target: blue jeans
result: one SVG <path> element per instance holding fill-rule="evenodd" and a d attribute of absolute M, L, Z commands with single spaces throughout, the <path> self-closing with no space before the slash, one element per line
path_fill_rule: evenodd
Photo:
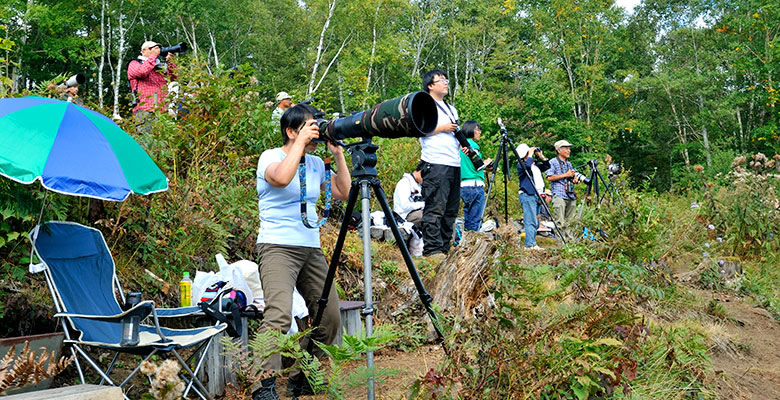
<path fill-rule="evenodd" d="M 479 227 L 482 208 L 485 200 L 485 194 L 482 186 L 470 186 L 466 187 L 461 187 L 460 194 L 464 204 L 463 206 L 464 212 L 464 229 L 470 231 L 476 231 Z"/>
<path fill-rule="evenodd" d="M 532 247 L 537 245 L 535 238 L 539 224 L 537 217 L 537 197 L 521 192 L 519 195 L 519 199 L 522 206 L 523 212 L 524 229 L 526 234 L 525 243 L 524 242 L 525 247 Z"/>

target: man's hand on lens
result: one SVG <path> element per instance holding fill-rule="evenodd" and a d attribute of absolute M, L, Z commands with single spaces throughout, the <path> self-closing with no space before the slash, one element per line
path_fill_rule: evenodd
<path fill-rule="evenodd" d="M 570 170 L 563 174 L 564 176 L 564 178 L 571 178 L 575 177 L 575 172 L 574 170 Z"/>
<path fill-rule="evenodd" d="M 170 63 L 171 62 L 174 60 L 174 54 L 171 52 L 169 52 L 166 57 L 166 62 Z"/>
<path fill-rule="evenodd" d="M 446 132 L 454 132 L 458 127 L 458 125 L 454 123 L 448 123 L 450 124 L 446 124 L 444 130 Z"/>

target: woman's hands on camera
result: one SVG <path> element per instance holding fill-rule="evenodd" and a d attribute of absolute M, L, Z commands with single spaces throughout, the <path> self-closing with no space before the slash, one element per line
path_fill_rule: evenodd
<path fill-rule="evenodd" d="M 303 127 L 299 128 L 298 134 L 296 138 L 296 142 L 300 142 L 307 146 L 313 139 L 319 139 L 319 129 L 317 125 L 315 119 L 310 119 L 305 122 Z"/>
<path fill-rule="evenodd" d="M 332 154 L 336 156 L 339 155 L 343 155 L 344 148 L 341 145 L 332 143 L 333 142 L 328 141 L 327 144 L 328 148 Z"/>

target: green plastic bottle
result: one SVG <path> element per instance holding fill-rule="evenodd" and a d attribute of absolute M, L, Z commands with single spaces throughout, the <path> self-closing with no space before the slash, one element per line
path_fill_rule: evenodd
<path fill-rule="evenodd" d="M 183 272 L 183 277 L 180 283 L 180 307 L 187 307 L 191 305 L 191 299 L 192 281 L 189 276 L 189 272 Z"/>

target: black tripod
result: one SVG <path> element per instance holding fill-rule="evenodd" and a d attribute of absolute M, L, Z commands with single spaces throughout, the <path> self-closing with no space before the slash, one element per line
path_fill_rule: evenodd
<path fill-rule="evenodd" d="M 607 182 L 603 177 L 598 168 L 598 162 L 595 158 L 585 163 L 574 168 L 575 170 L 579 170 L 589 165 L 591 171 L 589 176 L 587 178 L 583 175 L 579 177 L 580 181 L 583 181 L 586 185 L 585 197 L 588 198 L 592 192 L 595 194 L 596 202 L 597 206 L 601 203 L 608 193 L 612 195 L 613 199 L 617 199 L 623 207 L 623 201 L 613 182 Z M 578 215 L 581 216 L 584 203 L 582 203 L 578 211 Z M 603 184 L 604 190 L 602 193 L 600 190 L 600 183 Z"/>
<path fill-rule="evenodd" d="M 346 146 L 352 155 L 353 170 L 351 174 L 353 178 L 344 215 L 351 216 L 359 193 L 361 197 L 363 257 L 364 275 L 364 306 L 362 313 L 365 317 L 366 335 L 371 336 L 373 329 L 373 322 L 372 315 L 374 311 L 372 301 L 370 230 L 370 196 L 369 187 L 372 187 L 386 217 L 386 222 L 390 227 L 422 302 L 430 316 L 434 328 L 446 352 L 447 348 L 443 342 L 444 338 L 438 317 L 432 306 L 433 298 L 426 290 L 412 260 L 411 256 L 390 208 L 380 181 L 377 177 L 376 165 L 377 161 L 376 151 L 379 147 L 373 144 L 369 137 L 360 142 Z M 348 229 L 348 225 L 344 219 L 341 225 L 324 285 L 322 295 L 317 302 L 319 306 L 312 325 L 314 330 L 321 322 L 323 312 L 328 303 L 328 296 L 333 282 Z M 374 400 L 374 382 L 371 378 L 368 387 L 368 400 Z M 367 352 L 367 367 L 371 368 L 373 364 L 373 352 Z M 314 343 L 309 341 L 309 351 Z"/>
<path fill-rule="evenodd" d="M 496 157 L 495 162 L 500 164 L 504 177 L 504 207 L 505 223 L 508 223 L 508 192 L 507 185 L 510 171 L 509 156 L 509 152 L 507 148 L 512 152 L 518 161 L 523 159 L 517 152 L 513 142 L 509 136 L 501 118 L 498 118 L 498 124 L 500 128 L 500 137 L 493 142 L 500 140 L 500 142 Z M 494 183 L 496 174 L 494 173 L 491 177 L 488 187 L 485 204 L 483 206 L 480 219 L 480 228 L 481 223 Z M 552 215 L 546 202 L 541 196 L 534 186 L 534 194 L 543 209 L 548 215 Z M 565 239 L 563 235 L 553 219 L 553 231 L 558 234 L 564 244 L 566 243 Z M 533 179 L 525 168 L 519 168 L 523 170 L 529 181 L 533 183 Z"/>

